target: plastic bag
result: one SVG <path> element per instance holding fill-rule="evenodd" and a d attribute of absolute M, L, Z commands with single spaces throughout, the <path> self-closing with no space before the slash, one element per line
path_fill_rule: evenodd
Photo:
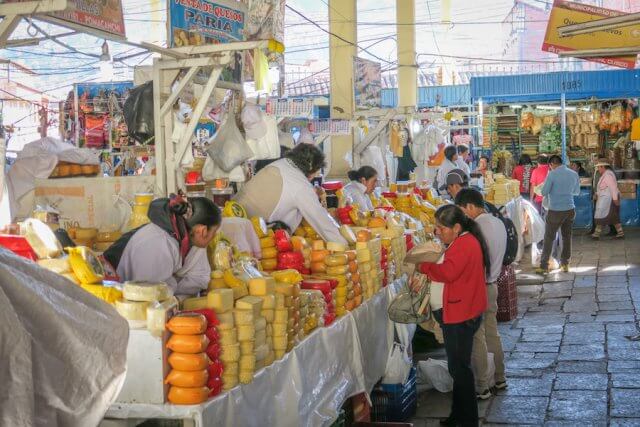
<path fill-rule="evenodd" d="M 215 136 L 213 141 L 206 150 L 207 153 L 222 170 L 226 172 L 230 172 L 235 168 L 252 157 L 253 153 L 240 132 L 238 128 L 233 114 L 228 114 L 226 119 Z"/>
<path fill-rule="evenodd" d="M 451 392 L 453 389 L 453 380 L 448 371 L 448 365 L 447 361 L 442 360 L 426 359 L 428 360 L 418 362 L 418 374 L 417 381 L 421 384 L 426 385 L 428 389 L 430 388 L 434 388 L 438 391 L 444 393 Z"/>
<path fill-rule="evenodd" d="M 207 156 L 203 168 L 202 172 L 202 176 L 205 181 L 210 181 L 221 178 L 228 178 L 232 182 L 245 182 L 246 178 L 242 166 L 238 166 L 234 168 L 231 172 L 225 172 L 212 160 L 210 156 Z"/>
<path fill-rule="evenodd" d="M 394 346 L 388 358 L 384 376 L 381 382 L 383 384 L 403 384 L 407 381 L 411 368 L 412 364 L 404 346 L 398 343 L 394 343 Z"/>
<path fill-rule="evenodd" d="M 264 120 L 267 130 L 265 136 L 259 139 L 247 139 L 247 143 L 253 153 L 251 160 L 255 160 L 276 159 L 280 157 L 280 148 L 278 128 L 277 122 L 275 116 L 265 116 Z"/>
<path fill-rule="evenodd" d="M 154 133 L 154 115 L 153 92 L 153 82 L 150 81 L 132 89 L 124 104 L 123 111 L 125 120 L 128 130 L 129 136 L 135 140 L 143 144 L 148 144 L 153 143 Z"/>

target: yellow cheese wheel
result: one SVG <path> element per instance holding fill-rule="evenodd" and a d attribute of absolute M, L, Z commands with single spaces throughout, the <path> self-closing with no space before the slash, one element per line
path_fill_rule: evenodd
<path fill-rule="evenodd" d="M 180 387 L 203 387 L 206 385 L 208 378 L 208 373 L 206 369 L 190 371 L 183 371 L 172 369 L 165 379 L 164 383 Z"/>
<path fill-rule="evenodd" d="M 268 237 L 264 237 L 260 239 L 260 244 L 262 249 L 271 248 L 275 247 L 275 241 L 273 237 L 269 236 Z"/>
<path fill-rule="evenodd" d="M 288 320 L 288 309 L 276 309 L 275 312 L 274 323 L 286 323 Z"/>
<path fill-rule="evenodd" d="M 206 369 L 210 363 L 208 356 L 204 353 L 189 354 L 183 353 L 171 352 L 168 358 L 169 365 L 174 369 L 181 371 L 196 371 Z"/>
<path fill-rule="evenodd" d="M 252 340 L 248 341 L 242 341 L 238 344 L 240 344 L 240 351 L 242 356 L 247 355 L 253 355 L 254 353 L 255 345 L 254 347 L 254 342 L 255 341 Z"/>
<path fill-rule="evenodd" d="M 234 373 L 236 374 L 231 374 L 227 375 L 223 374 L 221 378 L 223 383 L 223 389 L 224 391 L 228 391 L 237 386 L 239 382 L 238 375 L 238 373 Z"/>
<path fill-rule="evenodd" d="M 342 298 L 346 297 L 347 293 L 347 287 L 339 287 L 335 289 L 336 293 L 336 298 Z"/>
<path fill-rule="evenodd" d="M 223 330 L 218 330 L 220 338 L 219 337 L 218 343 L 222 346 L 237 344 L 237 332 L 235 328 L 231 328 L 233 329 Z"/>
<path fill-rule="evenodd" d="M 272 324 L 273 332 L 273 336 L 286 336 L 287 332 L 287 327 L 288 327 L 287 323 L 274 323 Z"/>
<path fill-rule="evenodd" d="M 277 248 L 273 247 L 269 248 L 265 248 L 261 250 L 263 259 L 268 259 L 277 258 L 278 253 Z"/>
<path fill-rule="evenodd" d="M 199 404 L 206 401 L 208 399 L 209 389 L 205 387 L 185 387 L 171 386 L 167 396 L 169 402 L 178 405 L 192 405 Z"/>
<path fill-rule="evenodd" d="M 244 324 L 246 325 L 239 325 L 236 327 L 237 331 L 237 336 L 239 341 L 254 341 L 256 332 L 255 327 L 253 324 L 248 325 Z"/>
<path fill-rule="evenodd" d="M 346 265 L 340 265 L 342 266 L 327 267 L 326 272 L 328 275 L 335 276 L 345 275 L 348 271 L 348 266 Z"/>
<path fill-rule="evenodd" d="M 329 255 L 329 251 L 325 250 L 326 249 L 322 249 L 320 250 L 312 250 L 310 254 L 310 261 L 313 263 L 324 263 L 325 259 Z"/>
<path fill-rule="evenodd" d="M 209 344 L 209 340 L 204 334 L 198 335 L 185 335 L 173 334 L 167 342 L 167 348 L 175 352 L 194 354 L 204 352 Z"/>
<path fill-rule="evenodd" d="M 148 302 L 159 301 L 164 301 L 171 295 L 168 286 L 164 283 L 157 283 L 137 281 L 124 282 L 123 295 L 125 299 L 133 301 L 144 301 Z"/>
<path fill-rule="evenodd" d="M 273 341 L 273 346 L 274 350 L 286 350 L 288 341 L 286 334 L 285 336 L 274 336 Z"/>
<path fill-rule="evenodd" d="M 232 344 L 234 345 L 221 346 L 220 360 L 224 362 L 237 362 L 240 358 L 240 349 L 239 344 Z"/>
<path fill-rule="evenodd" d="M 239 368 L 241 371 L 244 370 L 254 370 L 256 365 L 256 359 L 254 354 L 250 354 L 252 355 L 244 355 L 240 357 L 239 362 Z"/>
<path fill-rule="evenodd" d="M 347 265 L 348 263 L 348 257 L 346 254 L 342 253 L 343 254 L 335 253 L 337 254 L 330 255 L 325 258 L 325 263 L 328 267 L 343 266 Z"/>
<path fill-rule="evenodd" d="M 131 301 L 124 299 L 119 300 L 115 301 L 115 307 L 119 314 L 126 319 L 132 321 L 146 321 L 147 307 L 149 306 L 149 302 L 143 301 Z"/>
<path fill-rule="evenodd" d="M 277 282 L 281 282 L 291 284 L 296 284 L 300 283 L 303 279 L 302 275 L 296 270 L 291 269 L 282 270 L 274 271 L 271 275 L 275 280 Z"/>
<path fill-rule="evenodd" d="M 246 371 L 248 370 L 240 370 L 239 375 L 239 382 L 243 384 L 248 384 L 252 382 L 254 374 L 253 370 Z"/>

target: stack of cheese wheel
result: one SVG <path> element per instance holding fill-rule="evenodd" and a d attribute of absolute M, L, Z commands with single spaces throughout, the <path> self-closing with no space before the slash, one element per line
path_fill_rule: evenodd
<path fill-rule="evenodd" d="M 256 297 L 246 296 L 236 301 L 236 307 L 233 311 L 238 334 L 240 361 L 239 379 L 241 383 L 250 383 L 257 368 L 257 356 L 259 351 L 263 361 L 269 352 L 266 346 L 266 319 L 261 316 L 262 306 L 262 300 Z"/>
<path fill-rule="evenodd" d="M 395 272 L 395 266 L 394 259 L 395 259 L 392 247 L 392 238 L 384 237 L 381 242 L 382 246 L 382 261 L 381 268 L 384 274 L 383 282 L 383 286 L 387 286 L 391 282 L 394 280 Z"/>
<path fill-rule="evenodd" d="M 208 286 L 208 290 L 210 291 L 216 289 L 223 289 L 227 288 L 227 286 L 224 281 L 223 277 L 224 275 L 223 271 L 219 270 L 212 270 L 210 277 L 210 280 Z"/>
<path fill-rule="evenodd" d="M 167 329 L 173 333 L 167 343 L 167 348 L 173 352 L 169 355 L 169 362 L 172 367 L 164 382 L 171 385 L 168 395 L 169 402 L 176 404 L 198 404 L 207 400 L 210 391 L 207 385 L 209 377 L 209 366 L 210 360 L 205 352 L 210 341 L 205 334 L 207 327 L 207 321 L 204 315 L 196 313 L 181 313 L 171 318 L 167 323 Z"/>
<path fill-rule="evenodd" d="M 348 311 L 353 309 L 355 304 L 354 299 L 353 285 L 351 281 L 351 274 L 349 271 L 349 258 L 346 252 L 347 248 L 343 245 L 339 243 L 327 242 L 327 248 L 330 254 L 325 258 L 326 274 L 339 282 L 335 290 L 336 295 L 335 304 L 335 312 L 338 317 L 343 316 Z"/>
<path fill-rule="evenodd" d="M 260 262 L 262 270 L 268 272 L 273 271 L 276 269 L 278 262 L 277 258 L 278 254 L 273 230 L 269 230 L 267 236 L 260 238 L 260 243 L 261 247 L 262 255 Z"/>
<path fill-rule="evenodd" d="M 322 279 L 305 279 L 300 286 L 304 290 L 317 290 L 322 293 L 325 303 L 325 311 L 322 313 L 323 325 L 328 325 L 332 323 L 335 318 L 334 299 L 333 293 L 334 289 L 330 280 Z M 337 281 L 334 282 L 337 286 Z"/>
<path fill-rule="evenodd" d="M 307 314 L 304 325 L 304 331 L 305 335 L 308 335 L 319 326 L 323 326 L 323 316 L 326 310 L 326 303 L 324 295 L 320 290 L 310 289 L 304 289 L 300 291 L 301 301 L 301 305 L 306 308 Z"/>
<path fill-rule="evenodd" d="M 357 242 L 356 245 L 357 259 L 361 283 L 365 299 L 369 299 L 376 292 L 377 284 L 379 264 L 376 264 L 374 259 L 373 252 L 371 249 L 372 245 L 371 243 L 374 239 L 364 242 Z"/>
<path fill-rule="evenodd" d="M 293 250 L 302 253 L 304 259 L 302 273 L 305 274 L 309 274 L 311 271 L 311 245 L 302 237 L 295 235 L 291 237 L 291 241 L 293 248 Z"/>
<path fill-rule="evenodd" d="M 284 296 L 284 303 L 287 310 L 287 334 L 288 338 L 287 346 L 288 352 L 298 342 L 304 338 L 304 332 L 302 327 L 304 320 L 300 305 L 299 297 L 300 285 L 303 279 L 302 275 L 297 270 L 283 270 L 272 273 L 276 283 L 276 292 Z M 289 339 L 289 335 L 293 335 L 293 343 L 290 343 L 291 339 Z M 284 316 L 284 312 L 280 312 L 280 317 Z M 274 337 L 276 336 L 274 328 Z M 279 326 L 279 330 L 283 327 Z"/>
<path fill-rule="evenodd" d="M 349 261 L 349 272 L 351 276 L 351 281 L 352 289 L 354 296 L 355 307 L 360 306 L 363 300 L 363 294 L 362 287 L 360 281 L 360 274 L 358 269 L 357 254 L 356 250 L 346 251 Z"/>
<path fill-rule="evenodd" d="M 299 337 L 299 329 L 301 329 L 300 320 L 300 287 L 299 283 L 276 282 L 275 292 L 284 297 L 284 308 L 276 308 L 274 312 L 273 333 L 273 344 L 275 356 L 277 360 L 282 358 L 286 352 L 290 351 L 296 343 Z"/>
<path fill-rule="evenodd" d="M 311 245 L 312 249 L 310 253 L 310 262 L 311 260 L 310 269 L 312 274 L 326 274 L 326 269 L 325 258 L 329 255 L 329 251 L 325 249 L 325 245 L 324 241 L 320 240 L 314 240 Z"/>
<path fill-rule="evenodd" d="M 162 302 L 170 298 L 171 294 L 168 286 L 164 283 L 138 282 L 125 282 L 123 287 L 122 298 L 115 301 L 115 305 L 117 312 L 128 321 L 131 328 L 146 328 L 147 324 L 147 309 L 152 302 Z"/>
<path fill-rule="evenodd" d="M 234 294 L 232 289 L 215 289 L 208 292 L 207 297 L 207 306 L 211 308 L 215 312 L 218 319 L 217 329 L 219 334 L 220 356 L 223 367 L 222 384 L 225 391 L 229 390 L 237 385 L 239 381 L 239 346 L 237 336 L 237 330 L 233 313 L 234 303 Z"/>
<path fill-rule="evenodd" d="M 249 280 L 249 290 L 250 296 L 258 298 L 262 300 L 262 305 L 260 315 L 265 319 L 266 323 L 267 356 L 263 359 L 259 358 L 260 354 L 256 354 L 257 364 L 259 367 L 261 363 L 265 366 L 272 364 L 275 359 L 273 333 L 273 325 L 275 318 L 275 309 L 284 309 L 284 296 L 275 293 L 275 280 L 271 277 L 265 277 L 263 278 L 254 278 Z"/>

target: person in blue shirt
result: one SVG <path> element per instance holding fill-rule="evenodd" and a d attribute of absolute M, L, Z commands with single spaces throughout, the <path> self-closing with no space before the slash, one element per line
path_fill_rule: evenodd
<path fill-rule="evenodd" d="M 575 218 L 575 211 L 574 196 L 580 195 L 580 181 L 577 173 L 564 165 L 560 156 L 554 155 L 549 160 L 550 170 L 540 193 L 548 200 L 548 211 L 545 222 L 545 233 L 540 267 L 535 272 L 539 274 L 548 274 L 548 264 L 556 234 L 560 230 L 563 244 L 560 259 L 561 268 L 563 272 L 568 272 L 571 255 L 571 247 L 572 229 Z"/>

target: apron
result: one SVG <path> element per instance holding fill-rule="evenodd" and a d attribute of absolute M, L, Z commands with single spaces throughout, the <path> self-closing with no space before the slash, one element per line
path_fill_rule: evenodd
<path fill-rule="evenodd" d="M 606 187 L 603 189 L 600 188 L 600 183 L 599 181 L 597 188 L 597 197 L 594 215 L 594 219 L 603 219 L 608 217 L 612 202 L 612 196 L 610 188 Z M 601 182 L 607 172 L 600 177 Z"/>

